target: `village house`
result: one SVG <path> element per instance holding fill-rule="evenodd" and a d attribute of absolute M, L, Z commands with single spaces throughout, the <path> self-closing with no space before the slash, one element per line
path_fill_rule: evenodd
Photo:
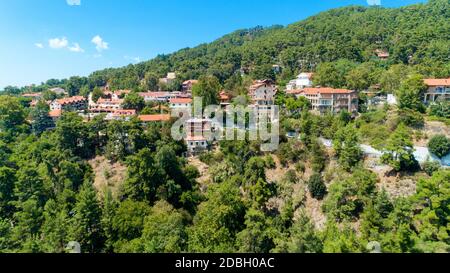
<path fill-rule="evenodd" d="M 50 105 L 50 109 L 53 110 L 75 111 L 87 110 L 88 103 L 87 99 L 82 96 L 75 96 L 73 97 L 66 98 L 54 100 Z"/>
<path fill-rule="evenodd" d="M 177 97 L 177 93 L 175 92 L 143 92 L 138 94 L 144 98 L 145 102 L 160 102 L 164 103 L 169 102 L 169 101 L 171 98 L 175 98 Z"/>
<path fill-rule="evenodd" d="M 296 90 L 301 89 L 308 87 L 312 87 L 313 85 L 312 79 L 314 74 L 315 73 L 302 73 L 298 75 L 296 79 L 292 80 L 287 84 L 286 89 L 288 91 Z"/>
<path fill-rule="evenodd" d="M 257 106 L 270 106 L 274 104 L 275 97 L 277 90 L 276 86 L 275 86 L 271 80 L 258 80 L 260 81 L 255 81 L 253 85 L 250 86 L 249 91 L 249 95 L 251 99 L 253 104 Z"/>
<path fill-rule="evenodd" d="M 426 92 L 424 97 L 424 101 L 426 104 L 435 102 L 439 100 L 450 100 L 450 78 L 448 79 L 425 79 L 424 81 L 428 88 Z"/>
<path fill-rule="evenodd" d="M 375 49 L 375 52 L 378 58 L 379 59 L 384 61 L 389 59 L 390 55 L 389 52 L 388 52 L 384 50 L 377 49 L 376 51 Z"/>
<path fill-rule="evenodd" d="M 54 121 L 52 122 L 56 123 L 62 115 L 62 110 L 52 110 L 49 113 L 49 117 Z"/>
<path fill-rule="evenodd" d="M 187 80 L 182 83 L 182 92 L 185 93 L 192 93 L 192 89 L 194 85 L 198 83 L 198 80 Z"/>
<path fill-rule="evenodd" d="M 190 98 L 172 98 L 174 99 L 170 99 L 169 103 L 170 107 L 172 110 L 183 109 L 188 109 L 192 107 L 192 102 L 194 101 Z"/>
<path fill-rule="evenodd" d="M 111 113 L 108 114 L 105 119 L 108 120 L 120 120 L 129 121 L 132 117 L 136 115 L 136 110 L 132 109 L 131 110 L 127 109 L 128 110 L 116 110 Z"/>
<path fill-rule="evenodd" d="M 341 111 L 346 110 L 351 113 L 357 113 L 358 109 L 358 104 L 359 100 L 357 91 L 344 89 L 323 88 L 306 88 L 299 90 L 293 90 L 286 93 L 294 95 L 297 97 L 303 96 L 309 100 L 312 106 L 313 111 L 316 111 L 323 114 L 328 111 L 335 113 L 339 113 Z"/>
<path fill-rule="evenodd" d="M 207 119 L 192 118 L 186 121 L 185 130 L 186 128 L 186 139 L 185 139 L 187 146 L 189 154 L 195 154 L 205 150 L 208 148 L 208 137 L 207 133 L 211 132 L 212 125 L 211 120 Z"/>

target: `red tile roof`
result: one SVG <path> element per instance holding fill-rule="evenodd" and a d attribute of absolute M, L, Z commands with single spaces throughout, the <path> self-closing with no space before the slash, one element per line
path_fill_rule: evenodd
<path fill-rule="evenodd" d="M 170 99 L 170 103 L 173 104 L 191 104 L 193 100 L 190 98 L 172 98 L 174 99 Z"/>
<path fill-rule="evenodd" d="M 49 116 L 52 118 L 56 118 L 61 117 L 62 113 L 62 110 L 53 110 L 49 112 Z"/>
<path fill-rule="evenodd" d="M 184 81 L 183 84 L 183 85 L 192 84 L 193 85 L 198 83 L 198 80 L 186 80 L 188 81 Z"/>
<path fill-rule="evenodd" d="M 424 81 L 426 85 L 431 87 L 438 86 L 450 86 L 450 78 L 448 79 L 424 79 Z"/>
<path fill-rule="evenodd" d="M 66 98 L 60 99 L 58 99 L 57 102 L 62 105 L 70 104 L 75 103 L 81 102 L 86 100 L 87 99 L 82 96 L 75 96 L 73 97 Z"/>
<path fill-rule="evenodd" d="M 163 114 L 157 114 L 153 115 L 140 115 L 139 118 L 142 122 L 154 122 L 169 121 L 171 117 L 169 116 L 171 115 Z"/>
<path fill-rule="evenodd" d="M 325 94 L 350 94 L 355 92 L 356 91 L 345 89 L 337 89 L 325 87 L 320 87 L 322 88 L 305 88 L 300 90 L 296 90 L 288 91 L 288 94 L 302 94 L 302 93 L 310 95 Z"/>

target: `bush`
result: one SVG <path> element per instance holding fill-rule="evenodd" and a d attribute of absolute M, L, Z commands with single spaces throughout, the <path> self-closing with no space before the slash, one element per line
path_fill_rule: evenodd
<path fill-rule="evenodd" d="M 433 161 L 427 161 L 423 166 L 422 168 L 425 173 L 426 173 L 430 176 L 432 176 L 435 172 L 439 170 L 441 166 L 439 162 Z"/>
<path fill-rule="evenodd" d="M 446 155 L 450 153 L 450 139 L 443 135 L 435 135 L 430 141 L 428 145 L 428 147 L 432 153 L 440 158 L 442 158 L 446 156 Z"/>
<path fill-rule="evenodd" d="M 400 110 L 398 114 L 399 114 L 398 121 L 401 122 L 410 127 L 418 128 L 422 128 L 424 126 L 425 122 L 424 118 L 422 114 L 416 111 L 409 109 L 403 109 L 401 110 Z"/>
<path fill-rule="evenodd" d="M 325 183 L 324 183 L 320 174 L 316 174 L 312 175 L 308 182 L 308 188 L 310 192 L 312 197 L 318 200 L 322 200 L 325 196 L 327 193 L 327 189 Z"/>
<path fill-rule="evenodd" d="M 305 164 L 301 162 L 298 162 L 295 166 L 295 168 L 297 172 L 302 174 L 305 173 L 306 169 Z"/>

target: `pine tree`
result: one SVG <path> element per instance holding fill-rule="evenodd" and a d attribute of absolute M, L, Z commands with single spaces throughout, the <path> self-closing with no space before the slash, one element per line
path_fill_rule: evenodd
<path fill-rule="evenodd" d="M 91 182 L 86 181 L 83 185 L 77 197 L 77 202 L 74 211 L 75 214 L 71 223 L 70 235 L 69 236 L 71 240 L 79 242 L 83 252 L 96 253 L 100 252 L 103 242 L 103 232 L 101 224 L 101 211 L 96 192 Z"/>

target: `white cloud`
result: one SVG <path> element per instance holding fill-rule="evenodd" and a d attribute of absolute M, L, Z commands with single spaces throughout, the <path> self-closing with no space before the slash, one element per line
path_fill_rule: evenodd
<path fill-rule="evenodd" d="M 381 0 L 367 0 L 368 5 L 374 6 L 375 5 L 380 6 L 381 4 Z"/>
<path fill-rule="evenodd" d="M 67 47 L 69 43 L 67 39 L 68 38 L 63 37 L 61 38 L 54 38 L 49 40 L 49 47 L 54 49 L 58 49 L 65 48 Z"/>
<path fill-rule="evenodd" d="M 103 40 L 99 35 L 98 35 L 94 37 L 91 42 L 96 45 L 96 48 L 98 52 L 100 52 L 109 48 L 108 43 Z"/>
<path fill-rule="evenodd" d="M 81 46 L 77 43 L 72 43 L 74 44 L 70 47 L 68 47 L 69 50 L 73 52 L 82 53 L 85 51 L 80 47 Z"/>
<path fill-rule="evenodd" d="M 35 43 L 35 46 L 38 48 L 43 49 L 44 47 L 45 46 L 41 43 Z"/>
<path fill-rule="evenodd" d="M 81 4 L 81 0 L 66 0 L 67 4 L 71 6 L 80 6 Z"/>

